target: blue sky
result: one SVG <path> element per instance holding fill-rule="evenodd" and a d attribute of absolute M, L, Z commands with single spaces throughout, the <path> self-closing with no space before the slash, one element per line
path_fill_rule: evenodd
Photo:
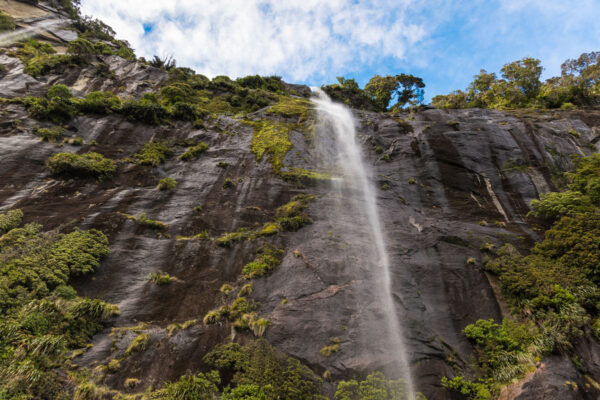
<path fill-rule="evenodd" d="M 553 0 L 319 0 L 171 0 L 82 0 L 83 13 L 102 19 L 114 28 L 118 37 L 129 41 L 139 56 L 173 56 L 180 66 L 187 66 L 210 77 L 223 74 L 233 78 L 250 74 L 279 75 L 289 82 L 318 85 L 335 82 L 336 76 L 353 77 L 362 85 L 373 75 L 409 73 L 422 77 L 426 84 L 426 100 L 437 94 L 444 94 L 456 89 L 464 89 L 481 68 L 497 73 L 505 63 L 529 56 L 541 59 L 546 78 L 560 73 L 560 65 L 566 58 L 573 58 L 584 52 L 600 51 L 600 0 L 559 1 Z"/>

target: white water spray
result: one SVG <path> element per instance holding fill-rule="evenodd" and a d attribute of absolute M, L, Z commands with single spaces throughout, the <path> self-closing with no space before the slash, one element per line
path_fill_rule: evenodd
<path fill-rule="evenodd" d="M 378 278 L 376 287 L 385 316 L 384 324 L 391 347 L 390 352 L 400 369 L 398 375 L 405 380 L 408 398 L 413 400 L 415 396 L 413 381 L 410 370 L 404 336 L 395 308 L 392 293 L 392 285 L 389 259 L 377 207 L 375 191 L 362 158 L 360 145 L 357 141 L 354 119 L 350 110 L 342 104 L 332 102 L 324 92 L 317 88 L 313 88 L 314 98 L 312 99 L 316 106 L 319 121 L 328 135 L 333 134 L 337 155 L 337 167 L 343 175 L 343 179 L 338 183 L 358 197 L 355 201 L 360 204 L 361 210 L 355 210 L 364 214 L 366 233 L 371 236 L 372 253 L 375 258 L 375 264 L 380 270 L 376 274 Z"/>

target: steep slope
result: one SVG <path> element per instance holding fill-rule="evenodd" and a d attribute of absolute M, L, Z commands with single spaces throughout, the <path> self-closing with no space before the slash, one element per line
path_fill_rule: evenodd
<path fill-rule="evenodd" d="M 119 305 L 120 313 L 105 330 L 93 337 L 94 346 L 73 361 L 89 367 L 122 357 L 118 373 L 107 372 L 103 384 L 122 391 L 139 392 L 175 379 L 189 371 L 207 370 L 203 356 L 217 344 L 233 339 L 244 344 L 263 331 L 235 330 L 227 319 L 214 324 L 200 322 L 208 312 L 232 301 L 220 289 L 228 283 L 237 291 L 247 282 L 241 278 L 243 267 L 254 260 L 266 242 L 284 250 L 280 266 L 267 275 L 252 280 L 253 292 L 246 296 L 257 304 L 256 314 L 271 321 L 263 337 L 280 350 L 297 358 L 326 379 L 324 393 L 332 395 L 336 381 L 381 370 L 394 379 L 394 362 L 375 322 L 381 307 L 373 287 L 373 269 L 363 263 L 362 256 L 371 239 L 344 208 L 326 175 L 316 178 L 305 171 L 327 173 L 319 162 L 334 150 L 311 136 L 310 122 L 315 118 L 309 103 L 286 92 L 262 109 L 244 114 L 214 112 L 193 123 L 174 119 L 153 126 L 117 113 L 102 116 L 82 112 L 64 122 L 64 138 L 80 137 L 84 141 L 40 141 L 38 127 L 56 127 L 52 122 L 36 120 L 21 102 L 3 101 L 0 124 L 0 212 L 20 208 L 27 222 L 42 223 L 46 229 L 96 228 L 108 235 L 111 253 L 92 277 L 75 281 L 79 294 Z M 478 319 L 501 319 L 509 315 L 495 280 L 482 271 L 482 243 L 512 243 L 525 250 L 540 236 L 526 218 L 531 200 L 560 186 L 560 172 L 571 169 L 570 155 L 590 155 L 600 136 L 600 111 L 534 111 L 504 112 L 480 109 L 447 111 L 426 109 L 417 112 L 385 114 L 354 110 L 365 159 L 377 176 L 378 204 L 386 233 L 393 272 L 393 290 L 410 351 L 409 356 L 419 390 L 432 400 L 451 396 L 439 386 L 441 377 L 469 367 L 473 348 L 460 331 Z M 170 78 L 166 71 L 113 55 L 95 55 L 93 62 L 69 66 L 36 78 L 23 74 L 23 61 L 7 53 L 0 56 L 0 62 L 7 67 L 0 81 L 0 92 L 4 98 L 45 95 L 51 86 L 64 83 L 77 98 L 98 90 L 109 90 L 124 98 L 159 92 Z M 506 395 L 511 398 L 542 398 L 595 398 L 597 394 L 566 356 L 547 357 L 525 383 Z M 82 154 L 92 150 L 117 161 L 117 173 L 106 179 L 52 174 L 44 164 L 53 153 L 64 152 Z M 313 223 L 291 229 L 260 233 L 282 214 L 276 210 L 300 194 L 315 195 L 304 210 Z M 288 139 L 293 147 L 282 151 L 270 142 L 261 160 L 253 143 L 261 132 L 257 127 L 285 125 L 290 129 L 266 140 Z M 156 166 L 136 163 L 135 155 L 149 142 L 166 142 L 173 153 Z M 592 380 L 600 380 L 597 343 L 584 341 L 576 347 Z M 218 239 L 241 228 L 257 234 L 221 247 Z M 126 356 L 128 346 L 141 332 L 150 335 L 145 350 Z M 179 158 L 188 148 L 204 142 L 209 148 L 188 162 Z M 142 214 L 168 225 L 156 231 L 132 217 Z M 159 286 L 148 278 L 159 271 L 178 279 Z M 161 178 L 175 178 L 176 188 L 162 191 L 155 188 Z M 168 325 L 197 320 L 170 335 Z M 339 349 L 326 356 L 319 351 L 339 340 Z M 125 378 L 140 379 L 135 389 L 125 387 Z M 115 334 L 113 327 L 138 327 Z M 572 391 L 565 381 L 576 382 L 580 390 Z M 281 153 L 282 169 L 274 165 Z"/>

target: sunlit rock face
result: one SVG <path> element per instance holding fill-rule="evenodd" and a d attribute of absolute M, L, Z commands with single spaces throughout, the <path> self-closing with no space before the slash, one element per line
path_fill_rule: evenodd
<path fill-rule="evenodd" d="M 202 317 L 225 302 L 219 289 L 224 283 L 240 283 L 242 267 L 253 260 L 261 246 L 267 241 L 286 250 L 280 267 L 255 281 L 251 298 L 259 304 L 257 313 L 271 321 L 264 337 L 277 348 L 301 360 L 318 374 L 331 373 L 324 392 L 331 395 L 336 381 L 382 369 L 391 378 L 402 377 L 400 361 L 389 340 L 389 306 L 382 297 L 380 260 L 372 256 L 374 237 L 357 210 L 363 204 L 352 189 L 338 190 L 338 170 L 327 170 L 326 156 L 336 157 L 336 141 L 325 133 L 317 141 L 308 128 L 289 131 L 292 148 L 283 159 L 283 170 L 294 168 L 327 172 L 332 178 L 300 184 L 282 179 L 265 157 L 261 162 L 251 150 L 254 130 L 245 120 L 297 123 L 297 119 L 270 113 L 268 107 L 245 116 L 225 115 L 206 117 L 201 126 L 182 121 L 156 126 L 131 121 L 121 115 L 78 115 L 66 123 L 65 137 L 82 137 L 83 146 L 40 141 L 33 128 L 48 125 L 30 118 L 23 104 L 0 104 L 0 211 L 22 208 L 26 222 L 39 222 L 47 228 L 98 228 L 109 236 L 111 252 L 93 277 L 75 282 L 80 294 L 118 304 L 122 313 L 110 323 L 117 328 L 146 322 L 142 330 L 150 335 L 151 347 L 124 360 L 118 377 L 108 374 L 106 384 L 123 390 L 123 376 L 140 379 L 140 387 L 157 386 L 188 371 L 203 370 L 202 358 L 213 346 L 231 339 L 243 342 L 254 338 L 250 332 L 235 332 L 229 323 L 206 325 L 200 322 L 169 337 L 166 326 Z M 569 155 L 590 155 L 600 136 L 600 113 L 595 111 L 531 111 L 509 112 L 476 109 L 448 111 L 426 109 L 411 113 L 384 114 L 352 110 L 362 162 L 368 171 L 389 264 L 389 283 L 392 309 L 402 330 L 404 353 L 417 389 L 433 400 L 450 398 L 438 383 L 457 366 L 469 370 L 472 348 L 461 329 L 480 318 L 500 320 L 508 311 L 495 281 L 482 271 L 481 243 L 512 243 L 524 250 L 540 237 L 526 223 L 529 202 L 541 193 L 558 189 L 560 173 L 572 167 Z M 4 53 L 0 60 L 7 68 L 0 79 L 0 94 L 5 97 L 42 96 L 51 85 L 63 83 L 78 97 L 97 90 L 110 90 L 125 98 L 156 91 L 169 78 L 165 71 L 113 56 L 102 56 L 110 72 L 100 76 L 94 66 L 74 67 L 36 79 L 24 74 L 21 61 Z M 536 372 L 504 394 L 505 398 L 532 399 L 596 398 L 593 387 L 573 392 L 563 385 L 566 380 L 585 388 L 587 380 L 566 357 L 548 357 Z M 258 229 L 275 218 L 276 209 L 303 192 L 316 195 L 305 210 L 313 223 L 293 232 L 235 242 L 231 247 L 219 247 L 214 239 L 241 228 Z M 52 176 L 44 165 L 49 156 L 58 152 L 84 153 L 92 150 L 119 161 L 116 175 L 104 180 Z M 131 331 L 115 338 L 109 328 L 94 337 L 94 347 L 74 361 L 80 364 L 106 363 L 131 340 Z M 168 140 L 175 153 L 157 167 L 136 164 L 130 161 L 146 142 Z M 589 376 L 600 379 L 596 342 L 576 343 L 576 349 Z M 205 142 L 209 149 L 189 163 L 179 159 L 189 141 Z M 169 225 L 158 233 L 124 216 L 143 214 Z M 147 276 L 161 270 L 179 279 L 170 285 L 154 285 Z M 169 192 L 156 190 L 159 178 L 174 177 L 178 186 Z M 339 350 L 326 357 L 319 352 L 334 339 L 339 339 Z M 178 236 L 190 237 L 207 230 L 211 239 L 178 240 Z M 309 95 L 308 88 L 294 86 L 295 92 Z M 234 183 L 230 188 L 222 185 L 227 177 Z M 567 133 L 574 128 L 580 137 Z"/>

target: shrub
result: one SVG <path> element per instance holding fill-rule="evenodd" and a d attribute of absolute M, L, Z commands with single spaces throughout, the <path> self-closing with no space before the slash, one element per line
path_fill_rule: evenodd
<path fill-rule="evenodd" d="M 57 174 L 65 174 L 81 176 L 91 176 L 101 179 L 113 175 L 116 170 L 116 165 L 113 160 L 105 158 L 101 154 L 93 152 L 83 154 L 63 153 L 57 153 L 53 155 L 47 160 L 46 164 L 52 173 Z"/>
<path fill-rule="evenodd" d="M 169 147 L 167 142 L 162 141 L 160 142 L 147 142 L 138 153 L 134 155 L 134 158 L 138 164 L 156 166 L 164 162 L 165 158 L 173 154 L 173 150 Z"/>
<path fill-rule="evenodd" d="M 23 216 L 23 212 L 19 209 L 8 210 L 6 213 L 0 213 L 0 236 L 1 236 L 11 230 L 18 227 L 21 223 Z"/>
<path fill-rule="evenodd" d="M 142 213 L 137 217 L 136 221 L 142 225 L 149 227 L 153 229 L 163 230 L 168 228 L 168 225 L 164 223 L 159 221 L 153 220 L 147 217 L 146 213 Z"/>
<path fill-rule="evenodd" d="M 15 55 L 25 63 L 24 72 L 34 77 L 38 77 L 46 74 L 61 65 L 67 64 L 71 64 L 71 56 L 67 55 L 55 55 L 56 52 L 50 44 L 40 42 L 36 40 L 30 39 L 18 44 L 19 47 Z"/>
<path fill-rule="evenodd" d="M 74 231 L 68 234 L 61 234 L 55 231 L 42 232 L 40 225 L 28 224 L 21 228 L 14 228 L 3 235 L 0 245 L 2 256 L 2 267 L 0 274 L 0 353 L 6 356 L 0 358 L 0 393 L 8 399 L 39 398 L 59 398 L 59 391 L 67 382 L 67 377 L 60 372 L 67 369 L 69 351 L 85 346 L 93 335 L 103 328 L 102 321 L 118 312 L 117 307 L 98 300 L 78 298 L 74 289 L 66 285 L 68 281 L 76 273 L 86 273 L 97 267 L 102 256 L 108 253 L 108 241 L 100 231 Z"/>
<path fill-rule="evenodd" d="M 149 280 L 153 283 L 160 286 L 160 285 L 164 285 L 178 280 L 176 277 L 172 276 L 167 273 L 157 272 L 155 272 L 150 274 L 150 278 Z"/>
<path fill-rule="evenodd" d="M 267 394 L 267 399 L 312 400 L 322 399 L 321 393 L 322 381 L 308 368 L 302 365 L 299 361 L 280 352 L 264 340 L 260 339 L 243 346 L 236 343 L 230 343 L 218 346 L 204 357 L 204 361 L 210 366 L 221 371 L 231 371 L 227 374 L 222 374 L 228 378 L 221 383 L 225 386 L 238 387 L 245 385 L 255 385 Z"/>
<path fill-rule="evenodd" d="M 47 93 L 45 98 L 27 97 L 24 99 L 24 103 L 32 117 L 43 120 L 49 120 L 57 124 L 65 122 L 71 119 L 75 115 L 76 110 L 72 101 L 72 96 L 68 88 L 63 85 L 55 85 L 50 88 Z"/>
<path fill-rule="evenodd" d="M 159 398 L 170 399 L 215 399 L 219 398 L 219 393 L 218 386 L 220 383 L 219 373 L 216 371 L 212 371 L 205 374 L 201 373 L 191 376 L 181 376 L 178 381 L 167 383 L 164 388 L 158 391 Z"/>
<path fill-rule="evenodd" d="M 442 385 L 444 388 L 458 393 L 468 400 L 492 400 L 492 395 L 486 384 L 476 382 L 472 382 L 463 378 L 462 376 L 457 376 L 449 380 L 446 376 L 442 378 Z"/>
<path fill-rule="evenodd" d="M 233 232 L 227 233 L 216 239 L 217 245 L 225 247 L 230 247 L 234 242 L 243 240 L 249 238 L 251 233 L 245 228 L 240 228 L 237 232 Z"/>
<path fill-rule="evenodd" d="M 119 359 L 113 359 L 107 364 L 107 368 L 109 372 L 114 373 L 120 369 L 121 367 L 121 363 Z"/>
<path fill-rule="evenodd" d="M 333 344 L 322 347 L 319 352 L 321 356 L 328 357 L 337 352 L 340 350 L 341 343 L 340 339 L 336 338 L 331 338 L 330 341 Z"/>
<path fill-rule="evenodd" d="M 149 93 L 145 93 L 141 99 L 134 101 L 135 100 L 126 101 L 121 108 L 121 112 L 129 118 L 138 121 L 153 125 L 160 125 L 169 115 L 168 111 L 160 104 L 156 95 Z"/>
<path fill-rule="evenodd" d="M 311 224 L 312 220 L 304 212 L 308 203 L 313 200 L 315 196 L 303 194 L 292 197 L 290 202 L 280 207 L 276 211 L 276 220 L 282 230 L 289 231 L 296 231 L 307 224 Z"/>
<path fill-rule="evenodd" d="M 205 143 L 201 142 L 196 145 L 189 147 L 188 148 L 185 152 L 180 155 L 179 158 L 180 159 L 184 161 L 188 161 L 202 153 L 208 149 L 208 145 Z"/>
<path fill-rule="evenodd" d="M 333 399 L 338 400 L 350 400 L 361 399 L 386 400 L 409 399 L 408 389 L 406 384 L 402 379 L 394 380 L 387 380 L 384 374 L 380 372 L 375 372 L 368 375 L 364 380 L 359 382 L 355 380 L 340 381 Z M 424 400 L 424 396 L 417 392 L 414 400 Z"/>
<path fill-rule="evenodd" d="M 589 196 L 581 194 L 581 192 L 568 190 L 564 192 L 553 192 L 540 195 L 540 200 L 531 200 L 531 206 L 532 210 L 529 214 L 549 222 L 553 222 L 564 216 L 574 216 L 579 213 L 584 213 L 592 211 L 594 207 Z"/>
<path fill-rule="evenodd" d="M 228 284 L 223 284 L 220 289 L 220 292 L 227 296 L 234 289 Z"/>
<path fill-rule="evenodd" d="M 195 121 L 198 115 L 196 108 L 193 104 L 182 102 L 176 102 L 171 108 L 170 114 L 174 118 L 179 120 L 188 121 Z"/>
<path fill-rule="evenodd" d="M 140 334 L 131 342 L 126 350 L 126 355 L 130 355 L 137 352 L 145 350 L 149 341 L 151 335 L 147 334 Z"/>
<path fill-rule="evenodd" d="M 15 29 L 15 25 L 14 21 L 12 17 L 0 11 L 0 32 L 9 31 L 11 31 Z"/>
<path fill-rule="evenodd" d="M 81 61 L 86 61 L 93 55 L 97 53 L 96 49 L 93 43 L 86 39 L 81 37 L 77 38 L 77 39 L 70 41 L 67 47 L 67 53 L 71 54 Z"/>
<path fill-rule="evenodd" d="M 158 184 L 156 188 L 162 191 L 173 189 L 177 186 L 177 183 L 175 179 L 170 177 L 167 177 L 160 180 Z"/>
<path fill-rule="evenodd" d="M 245 279 L 254 279 L 265 275 L 278 267 L 281 263 L 281 259 L 284 253 L 283 250 L 268 244 L 259 249 L 258 254 L 255 260 L 245 265 L 242 270 L 242 274 Z"/>
<path fill-rule="evenodd" d="M 122 102 L 120 98 L 111 92 L 96 91 L 88 94 L 82 99 L 76 102 L 76 105 L 81 112 L 102 115 L 109 114 L 120 110 Z"/>
<path fill-rule="evenodd" d="M 229 178 L 225 178 L 227 179 L 224 179 L 222 186 L 223 189 L 230 188 L 235 186 L 234 182 Z"/>

